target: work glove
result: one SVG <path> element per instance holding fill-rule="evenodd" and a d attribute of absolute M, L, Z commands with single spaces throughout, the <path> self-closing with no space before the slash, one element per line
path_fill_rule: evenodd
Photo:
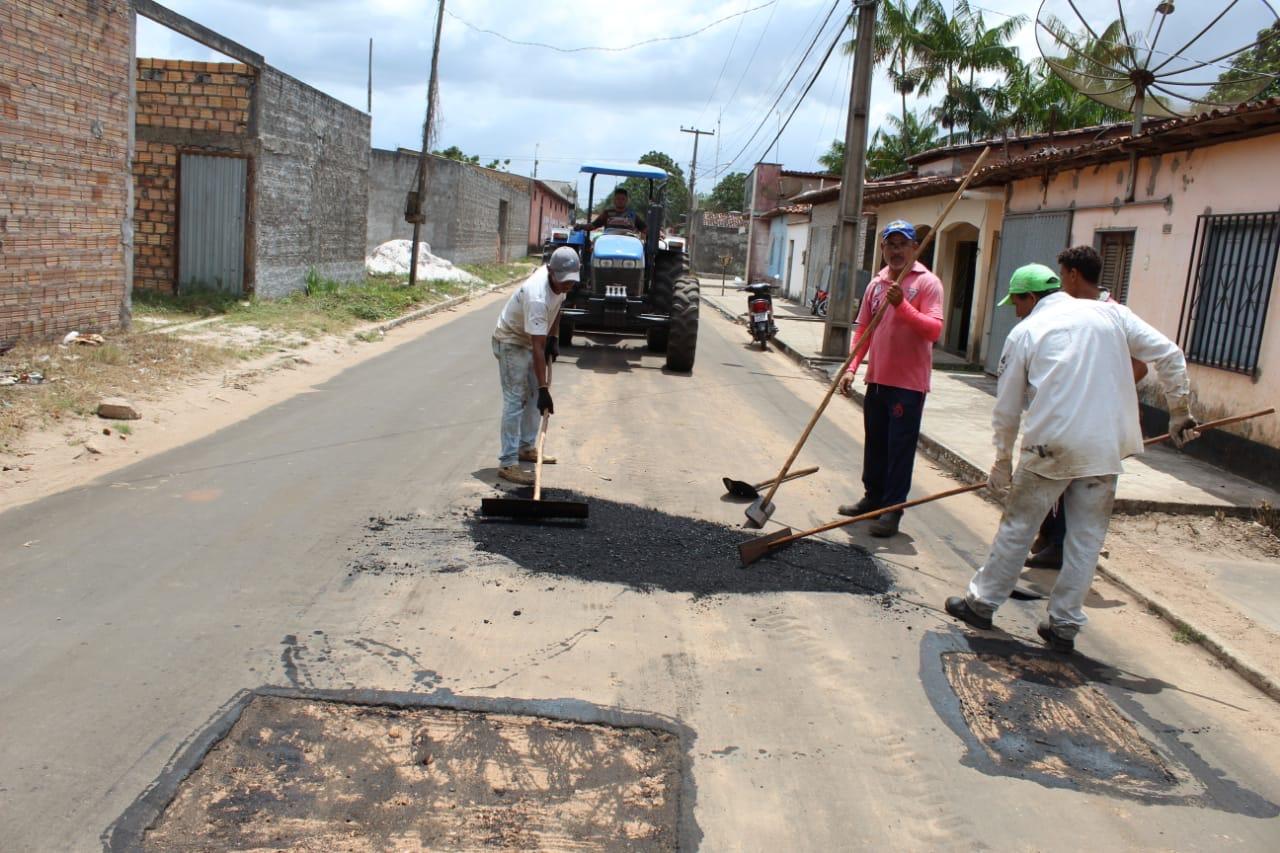
<path fill-rule="evenodd" d="M 554 336 L 547 336 L 544 353 L 547 360 L 553 362 L 559 357 L 559 346 L 558 337 Z"/>
<path fill-rule="evenodd" d="M 1010 458 L 997 458 L 989 474 L 987 483 L 988 489 L 992 496 L 1003 504 L 1010 494 L 1012 486 L 1012 462 Z"/>
<path fill-rule="evenodd" d="M 537 404 L 539 412 L 543 414 L 554 414 L 554 410 L 552 398 L 548 388 L 543 387 L 538 390 L 538 399 Z"/>
<path fill-rule="evenodd" d="M 1198 423 L 1191 414 L 1189 402 L 1185 396 L 1172 401 L 1170 408 L 1170 414 L 1169 429 L 1170 439 L 1176 448 L 1181 448 L 1200 435 L 1196 430 Z"/>

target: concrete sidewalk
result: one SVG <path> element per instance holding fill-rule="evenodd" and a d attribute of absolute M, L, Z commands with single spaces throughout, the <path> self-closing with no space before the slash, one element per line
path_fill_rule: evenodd
<path fill-rule="evenodd" d="M 1218 512 L 1245 514 L 1264 503 L 1280 507 L 1280 493 L 1163 446 L 1156 446 L 1140 456 L 1127 459 L 1117 494 L 1116 511 L 1123 513 L 1158 511 L 1177 513 L 1210 514 Z M 991 440 L 991 413 L 994 406 L 996 380 L 984 373 L 953 369 L 960 359 L 936 350 L 932 383 L 922 424 L 921 451 L 970 483 L 984 480 L 996 456 Z M 840 362 L 820 356 L 824 324 L 811 317 L 807 309 L 778 298 L 775 302 L 778 330 L 774 345 L 795 360 L 832 376 Z M 745 312 L 745 295 L 731 290 L 720 296 L 718 282 L 705 281 L 701 298 L 708 306 L 735 320 Z M 860 370 L 853 397 L 861 403 L 865 367 Z"/>

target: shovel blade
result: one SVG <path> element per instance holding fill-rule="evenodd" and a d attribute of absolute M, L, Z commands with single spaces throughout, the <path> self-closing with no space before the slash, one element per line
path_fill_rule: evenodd
<path fill-rule="evenodd" d="M 763 497 L 759 497 L 746 511 L 745 514 L 747 518 L 747 526 L 752 528 L 759 529 L 765 525 L 774 513 L 775 507 L 773 503 L 763 504 Z"/>
<path fill-rule="evenodd" d="M 745 567 L 753 563 L 775 549 L 773 543 L 778 540 L 792 535 L 792 530 L 788 528 L 783 528 L 776 532 L 747 541 L 738 546 L 741 565 Z"/>
<path fill-rule="evenodd" d="M 734 497 L 753 500 L 759 498 L 760 494 L 756 488 L 751 484 L 744 481 L 736 480 L 726 477 L 722 478 L 726 493 Z"/>

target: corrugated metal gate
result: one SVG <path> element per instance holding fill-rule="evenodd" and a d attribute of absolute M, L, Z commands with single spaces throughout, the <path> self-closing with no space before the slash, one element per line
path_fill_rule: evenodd
<path fill-rule="evenodd" d="M 238 294 L 243 293 L 247 176 L 247 160 L 239 158 L 183 154 L 180 163 L 179 262 L 178 278 L 179 290 L 211 289 Z"/>
<path fill-rule="evenodd" d="M 1056 270 L 1058 253 L 1068 245 L 1071 234 L 1072 214 L 1068 212 L 1055 213 L 1015 214 L 1005 216 L 1002 225 L 994 295 L 990 302 L 987 326 L 988 338 L 985 365 L 986 372 L 994 374 L 997 370 L 1006 338 L 1018 321 L 1012 306 L 996 306 L 1008 291 L 1008 283 L 1015 269 L 1030 263 L 1041 263 Z"/>
<path fill-rule="evenodd" d="M 836 229 L 831 226 L 822 225 L 810 227 L 805 270 L 806 276 L 805 289 L 803 298 L 806 303 L 811 300 L 819 288 L 828 290 L 831 277 L 833 246 L 832 236 Z"/>

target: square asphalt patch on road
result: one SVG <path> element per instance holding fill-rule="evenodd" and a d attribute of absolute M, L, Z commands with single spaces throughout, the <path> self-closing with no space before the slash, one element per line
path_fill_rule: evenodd
<path fill-rule="evenodd" d="M 686 751 L 678 733 L 639 725 L 615 725 L 455 707 L 361 704 L 277 692 L 251 693 L 225 730 L 207 739 L 207 748 L 166 786 L 163 779 L 108 832 L 108 849 L 233 851 L 251 849 L 324 851 L 498 849 L 543 850 L 679 850 Z"/>

